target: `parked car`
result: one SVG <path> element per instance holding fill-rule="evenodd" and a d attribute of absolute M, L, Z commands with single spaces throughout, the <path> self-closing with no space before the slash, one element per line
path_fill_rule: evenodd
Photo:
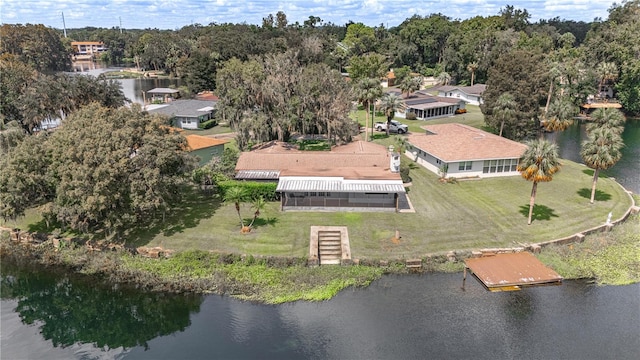
<path fill-rule="evenodd" d="M 403 134 L 408 132 L 408 126 L 399 122 L 400 121 L 392 120 L 390 124 L 389 131 L 394 133 Z M 378 131 L 383 132 L 381 131 L 386 131 L 387 127 L 387 123 L 385 122 L 376 122 L 374 127 Z"/>

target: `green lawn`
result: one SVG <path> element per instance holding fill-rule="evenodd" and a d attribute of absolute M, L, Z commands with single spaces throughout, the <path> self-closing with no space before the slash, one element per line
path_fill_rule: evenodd
<path fill-rule="evenodd" d="M 225 124 L 221 125 L 219 124 L 209 129 L 203 130 L 191 130 L 185 129 L 183 133 L 184 133 L 185 137 L 187 135 L 199 135 L 204 136 L 211 135 L 224 134 L 232 132 L 229 126 Z"/>
<path fill-rule="evenodd" d="M 208 200 L 196 198 L 163 229 L 148 229 L 130 241 L 178 250 L 199 249 L 254 254 L 304 256 L 308 250 L 310 225 L 348 226 L 353 257 L 380 258 L 409 257 L 450 250 L 468 250 L 486 247 L 516 246 L 520 244 L 545 241 L 570 235 L 605 222 L 609 211 L 613 212 L 613 219 L 619 219 L 632 203 L 626 193 L 611 179 L 600 179 L 598 183 L 599 199 L 594 205 L 589 205 L 590 171 L 582 165 L 563 160 L 564 166 L 551 183 L 539 183 L 533 224 L 527 225 L 528 206 L 531 183 L 516 177 L 463 181 L 456 184 L 441 184 L 436 175 L 422 168 L 412 169 L 413 184 L 408 195 L 417 213 L 340 213 L 280 212 L 277 203 L 270 203 L 261 216 L 255 229 L 249 234 L 240 234 L 237 215 L 233 206 L 222 204 L 214 197 Z M 247 220 L 253 214 L 246 205 L 241 211 Z M 400 243 L 391 242 L 396 230 L 400 231 Z"/>
<path fill-rule="evenodd" d="M 454 123 L 459 123 L 469 125 L 469 126 L 481 129 L 486 130 L 484 122 L 484 116 L 478 106 L 470 105 L 466 105 L 467 113 L 461 114 L 430 120 L 408 120 L 397 117 L 394 119 L 410 126 L 408 131 L 421 133 L 425 131 L 419 127 L 433 124 Z M 358 110 L 351 114 L 352 118 L 357 121 L 363 126 L 365 122 L 365 114 L 364 110 Z M 374 123 L 379 121 L 386 122 L 386 116 L 375 116 Z M 385 133 L 374 131 L 374 139 L 381 136 Z M 371 119 L 369 119 L 369 127 L 371 123 Z"/>
<path fill-rule="evenodd" d="M 355 258 L 395 258 L 421 256 L 430 253 L 452 250 L 469 250 L 487 247 L 516 246 L 520 244 L 545 241 L 570 235 L 604 223 L 610 210 L 614 219 L 620 218 L 632 203 L 627 194 L 612 180 L 605 178 L 599 179 L 597 201 L 592 205 L 588 204 L 592 172 L 584 166 L 568 161 L 563 161 L 563 167 L 552 182 L 539 184 L 532 226 L 526 224 L 531 183 L 517 176 L 504 178 L 463 181 L 456 184 L 441 184 L 436 175 L 420 167 L 411 170 L 413 182 L 408 195 L 417 213 L 377 213 L 279 212 L 279 203 L 269 203 L 250 234 L 240 234 L 238 218 L 233 205 L 223 204 L 212 194 L 193 193 L 176 212 L 161 225 L 137 230 L 128 237 L 128 245 L 160 246 L 176 250 L 197 249 L 252 254 L 287 256 L 306 256 L 311 225 L 348 226 L 352 253 Z M 39 224 L 37 215 L 30 211 L 27 217 L 17 224 L 23 229 L 30 228 L 28 224 Z M 248 221 L 252 214 L 247 204 L 240 210 Z M 400 231 L 400 242 L 392 242 L 396 230 Z"/>

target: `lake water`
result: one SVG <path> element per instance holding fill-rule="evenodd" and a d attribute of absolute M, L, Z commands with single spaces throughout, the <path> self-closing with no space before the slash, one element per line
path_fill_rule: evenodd
<path fill-rule="evenodd" d="M 622 159 L 613 167 L 603 172 L 608 176 L 613 177 L 627 189 L 637 194 L 640 194 L 640 119 L 628 119 L 625 126 L 625 129 L 622 135 L 625 146 L 622 150 Z M 568 129 L 562 132 L 546 134 L 547 139 L 556 141 L 559 147 L 560 153 L 560 157 L 580 163 L 583 162 L 580 155 L 581 142 L 587 139 L 586 126 L 584 123 L 576 123 Z"/>
<path fill-rule="evenodd" d="M 3 359 L 43 358 L 118 359 L 416 359 L 429 358 L 524 359 L 636 359 L 640 345 L 640 284 L 615 287 L 597 287 L 581 281 L 569 281 L 560 286 L 533 288 L 511 293 L 490 293 L 470 277 L 462 289 L 462 274 L 437 274 L 402 276 L 386 276 L 365 289 L 348 289 L 329 301 L 317 303 L 299 302 L 275 306 L 248 303 L 221 296 L 194 296 L 155 294 L 99 286 L 94 279 L 16 268 L 3 264 L 1 311 L 1 350 Z"/>
<path fill-rule="evenodd" d="M 182 81 L 180 79 L 156 78 L 139 78 L 135 79 L 113 79 L 120 83 L 125 97 L 134 103 L 144 104 L 144 97 L 143 93 L 152 89 L 160 87 L 169 88 L 177 88 L 182 85 Z M 86 64 L 79 62 L 74 64 L 74 71 L 89 75 L 96 76 L 105 72 L 115 72 L 125 69 L 121 67 L 107 67 L 103 64 L 94 62 L 87 62 Z"/>

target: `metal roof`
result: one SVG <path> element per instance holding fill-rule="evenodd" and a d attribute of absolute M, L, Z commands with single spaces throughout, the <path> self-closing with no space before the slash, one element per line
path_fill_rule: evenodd
<path fill-rule="evenodd" d="M 172 117 L 181 117 L 196 118 L 202 115 L 208 114 L 215 110 L 215 101 L 196 100 L 190 99 L 183 100 L 175 100 L 165 104 L 161 107 L 148 107 L 147 110 L 150 113 L 157 113 L 166 115 Z"/>
<path fill-rule="evenodd" d="M 364 193 L 405 193 L 404 185 L 399 181 L 346 181 L 340 178 L 320 179 L 321 178 L 312 179 L 280 178 L 276 191 L 283 192 L 307 192 L 311 191 L 318 192 Z"/>
<path fill-rule="evenodd" d="M 172 94 L 179 93 L 179 90 L 175 89 L 167 88 L 153 88 L 155 89 L 148 90 L 147 93 L 152 94 Z"/>
<path fill-rule="evenodd" d="M 454 104 L 446 102 L 433 102 L 429 103 L 424 103 L 411 105 L 407 105 L 408 108 L 414 109 L 418 109 L 422 110 L 434 108 L 439 108 L 443 107 L 454 106 Z"/>
<path fill-rule="evenodd" d="M 279 170 L 241 170 L 236 173 L 235 178 L 238 179 L 269 179 L 276 180 L 279 178 L 280 172 Z"/>

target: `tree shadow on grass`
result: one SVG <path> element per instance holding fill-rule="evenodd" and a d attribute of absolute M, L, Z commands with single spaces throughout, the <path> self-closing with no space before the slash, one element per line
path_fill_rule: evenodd
<path fill-rule="evenodd" d="M 583 173 L 592 177 L 593 177 L 594 173 L 594 170 L 592 169 L 586 169 L 581 171 L 583 172 Z M 607 176 L 603 171 L 600 171 L 598 175 L 598 178 L 609 178 L 608 174 Z"/>
<path fill-rule="evenodd" d="M 126 240 L 127 245 L 136 247 L 144 245 L 151 241 L 154 237 L 161 233 L 165 236 L 170 236 L 182 232 L 186 229 L 198 226 L 202 219 L 210 218 L 221 205 L 222 201 L 212 193 L 206 193 L 196 189 L 186 187 L 182 189 L 183 193 L 183 199 L 173 207 L 170 213 L 165 214 L 164 222 L 161 215 L 151 224 L 130 229 L 124 237 Z"/>
<path fill-rule="evenodd" d="M 555 210 L 544 205 L 535 204 L 533 208 L 532 217 L 532 221 L 539 220 L 549 220 L 553 217 L 559 217 L 555 214 Z M 519 212 L 525 217 L 528 217 L 529 213 L 529 204 L 520 206 Z"/>
<path fill-rule="evenodd" d="M 611 199 L 611 195 L 610 194 L 597 189 L 596 188 L 594 199 L 594 201 L 607 201 Z M 591 198 L 591 189 L 586 188 L 582 188 L 577 191 L 578 195 L 584 198 L 589 199 Z"/>
<path fill-rule="evenodd" d="M 258 217 L 253 224 L 252 228 L 255 229 L 262 227 L 269 226 L 274 226 L 278 223 L 278 219 L 274 217 L 264 218 Z M 254 218 L 245 218 L 244 221 L 245 224 L 250 224 L 253 219 Z"/>

